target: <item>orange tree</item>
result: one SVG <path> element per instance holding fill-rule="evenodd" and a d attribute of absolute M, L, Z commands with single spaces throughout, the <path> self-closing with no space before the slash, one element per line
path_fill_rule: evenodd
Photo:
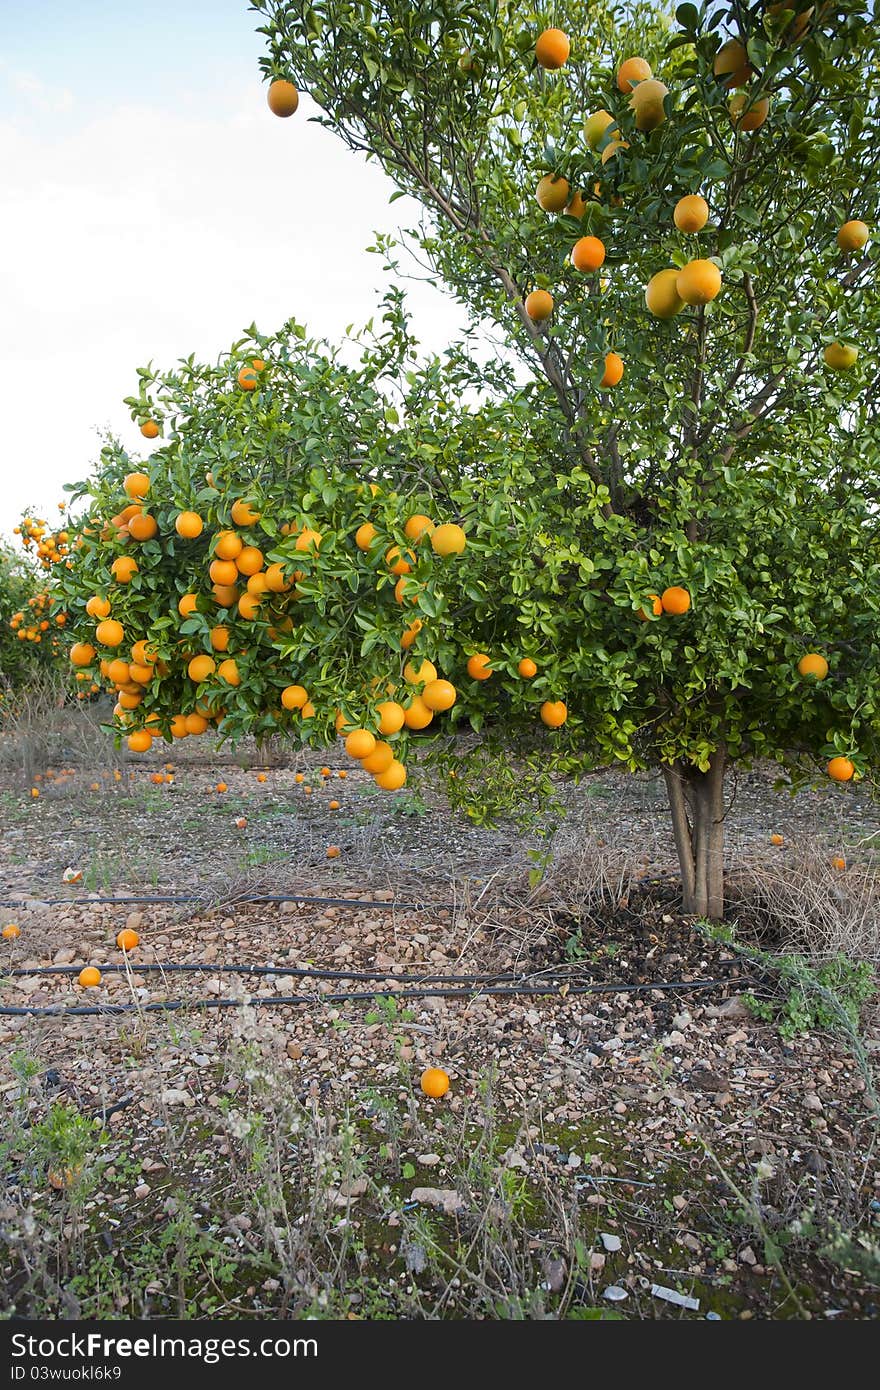
<path fill-rule="evenodd" d="M 838 781 L 865 774 L 878 743 L 877 296 L 869 232 L 877 217 L 880 132 L 871 76 L 878 66 L 878 27 L 863 3 L 683 4 L 671 16 L 644 5 L 561 3 L 546 11 L 507 4 L 259 0 L 266 80 L 307 90 L 324 125 L 381 163 L 400 189 L 421 201 L 425 220 L 405 239 L 439 282 L 522 364 L 517 399 L 528 402 L 540 451 L 513 480 L 519 514 L 501 488 L 502 514 L 484 542 L 501 560 L 480 557 L 486 597 L 469 616 L 470 632 L 492 660 L 508 661 L 514 634 L 539 665 L 530 690 L 566 702 L 565 740 L 596 758 L 663 770 L 689 911 L 721 912 L 725 769 L 757 755 L 793 764 L 797 782 L 818 762 Z M 521 537 L 522 565 L 507 564 L 510 530 Z M 478 686 L 481 707 L 499 691 Z"/>
<path fill-rule="evenodd" d="M 131 413 L 160 445 L 141 468 L 115 444 L 105 448 L 61 598 L 74 614 L 80 675 L 100 668 L 118 691 L 117 726 L 137 748 L 216 725 L 224 735 L 288 733 L 322 743 L 341 731 L 382 786 L 402 785 L 409 744 L 466 722 L 501 739 L 527 728 L 551 755 L 664 773 L 688 911 L 721 914 L 725 770 L 760 755 L 787 765 L 796 785 L 821 766 L 840 783 L 866 774 L 878 753 L 877 421 L 872 350 L 879 319 L 869 234 L 876 217 L 877 108 L 865 76 L 877 66 L 877 35 L 855 3 L 820 9 L 680 7 L 674 23 L 655 10 L 564 4 L 550 16 L 494 5 L 331 4 L 262 3 L 271 111 L 298 120 L 296 88 L 308 90 L 325 122 L 355 149 L 371 153 L 426 212 L 410 246 L 503 350 L 480 367 L 462 349 L 416 364 L 398 290 L 388 289 L 383 334 L 348 368 L 292 324 L 270 339 L 253 331 L 213 368 L 185 360 L 170 374 L 143 369 Z M 401 250 L 383 241 L 392 280 Z"/>
<path fill-rule="evenodd" d="M 66 623 L 66 615 L 54 600 L 48 576 L 38 571 L 50 568 L 54 561 L 35 564 L 33 556 L 22 556 L 9 547 L 0 544 L 0 690 L 23 686 L 31 676 L 54 665 L 60 669 L 68 645 L 62 639 L 62 630 Z M 14 529 L 18 535 L 30 537 L 30 530 L 47 525 L 26 517 L 21 526 Z M 60 559 L 64 542 L 59 552 L 53 543 L 53 554 Z M 41 543 L 31 537 L 26 549 Z"/>

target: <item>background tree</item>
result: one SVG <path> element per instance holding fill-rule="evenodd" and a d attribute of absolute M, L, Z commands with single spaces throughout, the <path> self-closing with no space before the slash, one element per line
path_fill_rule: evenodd
<path fill-rule="evenodd" d="M 268 77 L 309 90 L 331 128 L 381 163 L 427 210 L 412 247 L 503 350 L 481 365 L 460 345 L 428 363 L 417 360 L 399 290 L 389 287 L 378 337 L 366 335 L 355 367 L 290 324 L 270 338 L 253 329 L 213 366 L 185 359 L 171 373 L 145 368 L 128 405 L 146 435 L 163 441 L 142 467 L 114 443 L 105 447 L 59 600 L 70 609 L 79 675 L 100 671 L 118 693 L 117 728 L 144 750 L 155 735 L 278 733 L 324 743 L 347 729 L 381 786 L 402 785 L 409 744 L 467 722 L 503 738 L 523 727 L 546 741 L 548 755 L 664 771 L 688 911 L 718 916 L 723 908 L 724 773 L 758 755 L 787 765 L 796 784 L 823 764 L 839 781 L 865 773 L 878 754 L 878 495 L 876 367 L 877 294 L 862 228 L 876 219 L 877 112 L 865 82 L 877 59 L 877 30 L 855 4 L 810 11 L 679 7 L 675 24 L 655 10 L 558 5 L 552 19 L 572 37 L 571 58 L 554 70 L 535 63 L 565 56 L 559 38 L 540 39 L 550 17 L 497 6 L 334 3 L 264 5 Z M 272 109 L 294 112 L 288 88 L 273 88 Z M 402 250 L 384 242 L 391 281 Z"/>
<path fill-rule="evenodd" d="M 26 685 L 32 676 L 53 666 L 61 670 L 67 644 L 61 636 L 68 617 L 53 600 L 50 578 L 46 572 L 53 564 L 50 554 L 60 559 L 64 551 L 64 543 L 53 536 L 50 545 L 47 524 L 27 516 L 17 530 L 25 544 L 26 554 L 18 554 L 10 547 L 0 545 L 0 694 L 7 695 L 9 691 Z M 46 562 L 36 552 L 38 546 L 43 548 Z"/>

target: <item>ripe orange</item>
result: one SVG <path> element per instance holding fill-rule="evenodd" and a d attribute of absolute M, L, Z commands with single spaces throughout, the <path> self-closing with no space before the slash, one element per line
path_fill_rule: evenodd
<path fill-rule="evenodd" d="M 797 671 L 804 677 L 812 677 L 821 682 L 827 677 L 829 669 L 827 660 L 820 653 L 807 653 L 799 660 Z"/>
<path fill-rule="evenodd" d="M 777 847 L 784 845 L 784 837 L 780 834 L 774 833 L 770 835 L 770 843 Z"/>
<path fill-rule="evenodd" d="M 729 89 L 745 86 L 753 74 L 745 47 L 737 40 L 731 39 L 724 43 L 717 52 L 713 64 L 713 72 L 721 84 Z"/>
<path fill-rule="evenodd" d="M 209 727 L 208 720 L 203 714 L 196 712 L 191 712 L 185 716 L 184 722 L 187 734 L 193 736 L 198 736 L 204 734 Z"/>
<path fill-rule="evenodd" d="M 111 572 L 119 583 L 125 584 L 130 582 L 133 577 L 138 571 L 138 565 L 134 558 L 130 556 L 124 555 L 116 558 L 111 566 Z"/>
<path fill-rule="evenodd" d="M 253 367 L 245 365 L 241 367 L 237 375 L 237 381 L 239 386 L 246 391 L 252 391 L 256 389 L 258 385 L 258 377 L 256 372 Z"/>
<path fill-rule="evenodd" d="M 396 601 L 400 604 L 408 601 L 412 604 L 416 604 L 423 586 L 413 582 L 405 576 L 401 576 L 395 585 L 394 592 Z"/>
<path fill-rule="evenodd" d="M 282 691 L 281 698 L 282 705 L 286 710 L 291 711 L 302 709 L 308 701 L 308 694 L 306 690 L 302 685 L 294 684 L 287 687 Z"/>
<path fill-rule="evenodd" d="M 722 283 L 721 272 L 713 262 L 705 259 L 698 259 L 690 262 L 677 274 L 676 291 L 680 299 L 689 305 L 696 306 L 704 305 L 714 299 L 720 291 Z"/>
<path fill-rule="evenodd" d="M 158 772 L 151 775 L 150 780 L 153 784 L 159 785 L 163 784 L 165 779 L 163 773 Z"/>
<path fill-rule="evenodd" d="M 745 132 L 749 132 L 759 129 L 765 122 L 769 113 L 770 105 L 770 97 L 752 98 L 747 94 L 740 92 L 731 97 L 729 104 L 729 112 L 732 123 L 736 129 Z"/>
<path fill-rule="evenodd" d="M 836 756 L 829 761 L 827 765 L 827 773 L 833 780 L 841 782 L 848 782 L 853 778 L 855 771 L 854 765 L 850 759 L 842 756 Z"/>
<path fill-rule="evenodd" d="M 213 584 L 222 587 L 234 587 L 238 578 L 238 568 L 233 560 L 214 559 L 209 566 L 209 574 Z"/>
<path fill-rule="evenodd" d="M 124 928 L 117 934 L 116 943 L 119 948 L 125 952 L 132 951 L 139 945 L 140 939 L 139 934 L 135 930 L 128 928 Z"/>
<path fill-rule="evenodd" d="M 229 629 L 223 626 L 216 626 L 210 630 L 210 639 L 213 650 L 220 652 L 226 652 L 228 649 L 230 637 Z"/>
<path fill-rule="evenodd" d="M 453 684 L 443 679 L 436 679 L 426 683 L 421 697 L 429 709 L 436 712 L 443 712 L 453 707 L 457 698 L 457 693 Z"/>
<path fill-rule="evenodd" d="M 466 547 L 467 541 L 466 533 L 460 525 L 449 523 L 445 523 L 434 529 L 431 535 L 431 545 L 435 553 L 442 557 L 446 557 L 462 553 Z M 420 620 L 415 621 L 421 626 Z"/>
<path fill-rule="evenodd" d="M 308 700 L 301 710 L 301 717 L 304 719 L 309 719 L 314 717 L 316 713 L 315 707 L 311 700 Z"/>
<path fill-rule="evenodd" d="M 170 728 L 172 738 L 178 739 L 186 737 L 189 731 L 186 726 L 186 717 L 181 714 L 177 714 L 172 717 Z"/>
<path fill-rule="evenodd" d="M 407 538 L 417 543 L 433 532 L 434 524 L 430 517 L 417 513 L 408 518 L 404 527 L 404 533 Z"/>
<path fill-rule="evenodd" d="M 269 566 L 265 573 L 266 586 L 270 592 L 279 593 L 289 591 L 293 584 L 285 579 L 285 568 L 283 563 L 275 562 Z"/>
<path fill-rule="evenodd" d="M 650 621 L 650 616 L 658 617 L 662 615 L 663 611 L 663 606 L 659 595 L 650 592 L 646 597 L 651 603 L 651 614 L 647 612 L 642 608 L 637 609 L 637 614 L 642 621 Z"/>
<path fill-rule="evenodd" d="M 842 856 L 837 856 L 832 859 L 831 863 L 833 868 L 838 871 L 844 871 L 847 867 L 845 858 Z"/>
<path fill-rule="evenodd" d="M 352 758 L 362 759 L 370 755 L 376 747 L 376 740 L 373 734 L 364 728 L 356 728 L 349 733 L 345 740 L 345 750 Z"/>
<path fill-rule="evenodd" d="M 237 663 L 233 658 L 228 658 L 221 663 L 217 669 L 217 676 L 231 686 L 236 687 L 241 684 L 241 678 Z"/>
<path fill-rule="evenodd" d="M 96 639 L 103 647 L 117 647 L 122 644 L 125 634 L 121 623 L 113 619 L 105 619 L 96 626 Z"/>
<path fill-rule="evenodd" d="M 108 617 L 111 611 L 111 605 L 109 600 L 98 595 L 94 595 L 88 599 L 86 606 L 87 615 L 100 619 Z"/>
<path fill-rule="evenodd" d="M 647 61 L 639 57 L 633 57 L 624 61 L 620 66 L 617 73 L 617 86 L 619 91 L 623 93 L 631 92 L 635 84 L 651 78 L 653 74 L 650 66 Z"/>
<path fill-rule="evenodd" d="M 260 595 L 249 592 L 247 592 L 239 597 L 237 606 L 239 614 L 242 618 L 248 621 L 254 620 L 258 615 L 260 603 Z"/>
<path fill-rule="evenodd" d="M 564 214 L 577 220 L 581 220 L 586 210 L 587 202 L 582 193 L 577 189 L 571 197 L 569 202 L 564 210 Z"/>
<path fill-rule="evenodd" d="M 616 386 L 620 381 L 624 373 L 624 364 L 619 355 L 610 351 L 605 358 L 603 375 L 600 382 L 600 388 L 610 388 Z"/>
<path fill-rule="evenodd" d="M 410 562 L 415 560 L 411 552 L 401 552 L 400 546 L 393 546 L 386 552 L 385 560 L 394 575 L 402 576 L 411 572 L 412 566 Z"/>
<path fill-rule="evenodd" d="M 313 551 L 317 552 L 320 548 L 322 537 L 321 533 L 309 527 L 304 527 L 298 536 L 295 545 L 295 551 L 300 552 Z"/>
<path fill-rule="evenodd" d="M 580 238 L 574 245 L 571 255 L 572 263 L 576 269 L 584 273 L 589 273 L 598 269 L 604 262 L 606 255 L 606 249 L 602 241 L 597 237 L 590 235 Z"/>
<path fill-rule="evenodd" d="M 493 674 L 490 663 L 491 659 L 486 653 L 476 653 L 469 658 L 467 664 L 467 670 L 469 675 L 474 679 L 480 681 L 488 680 Z"/>
<path fill-rule="evenodd" d="M 183 511 L 176 517 L 175 526 L 178 535 L 186 539 L 195 539 L 203 532 L 203 522 L 200 516 L 194 511 Z"/>
<path fill-rule="evenodd" d="M 656 273 L 646 285 L 645 297 L 647 308 L 654 316 L 664 319 L 671 318 L 683 308 L 683 301 L 677 292 L 678 268 L 669 268 Z"/>
<path fill-rule="evenodd" d="M 540 718 L 545 725 L 550 728 L 559 728 L 566 722 L 568 713 L 566 704 L 561 701 L 545 701 L 540 708 Z"/>
<path fill-rule="evenodd" d="M 536 188 L 535 197 L 540 207 L 545 211 L 555 213 L 563 210 L 568 202 L 570 194 L 570 186 L 567 179 L 557 174 L 548 174 L 541 179 Z"/>
<path fill-rule="evenodd" d="M 554 304 L 552 296 L 545 289 L 535 289 L 526 297 L 524 304 L 527 315 L 536 323 L 544 322 L 553 314 Z"/>
<path fill-rule="evenodd" d="M 236 828 L 243 830 L 243 829 L 247 828 L 248 822 L 246 817 L 242 816 L 236 818 L 234 823 Z"/>
<path fill-rule="evenodd" d="M 108 679 L 119 688 L 124 686 L 130 682 L 130 664 L 120 658 L 117 658 L 108 663 L 107 673 Z"/>
<path fill-rule="evenodd" d="M 259 597 L 269 591 L 265 574 L 261 571 L 248 577 L 246 587 L 248 594 L 255 597 Z"/>
<path fill-rule="evenodd" d="M 376 743 L 372 752 L 367 756 L 361 759 L 361 764 L 365 771 L 375 775 L 386 771 L 394 760 L 394 753 L 391 745 L 383 741 Z"/>
<path fill-rule="evenodd" d="M 664 101 L 669 89 L 657 79 L 651 78 L 638 83 L 633 89 L 628 104 L 635 114 L 636 127 L 640 131 L 649 132 L 661 125 L 666 119 Z"/>
<path fill-rule="evenodd" d="M 438 678 L 438 674 L 432 662 L 423 660 L 417 664 L 411 660 L 405 664 L 403 672 L 404 680 L 411 685 L 423 685 Z"/>
<path fill-rule="evenodd" d="M 420 730 L 427 727 L 432 722 L 433 712 L 420 695 L 415 695 L 405 708 L 404 717 L 406 727 L 416 730 Z"/>
<path fill-rule="evenodd" d="M 228 791 L 228 785 L 223 781 L 219 781 L 216 785 L 215 789 L 217 793 L 223 794 Z"/>
<path fill-rule="evenodd" d="M 159 426 L 157 422 L 151 418 L 142 422 L 140 426 L 140 431 L 145 438 L 152 439 L 157 437 L 159 433 Z"/>
<path fill-rule="evenodd" d="M 699 195 L 686 195 L 679 199 L 673 213 L 673 221 L 680 232 L 687 234 L 695 234 L 702 230 L 708 220 L 709 214 L 709 208 L 706 200 Z"/>
<path fill-rule="evenodd" d="M 517 667 L 519 675 L 525 679 L 531 679 L 537 674 L 537 667 L 535 662 L 530 658 L 522 658 L 519 662 Z"/>
<path fill-rule="evenodd" d="M 267 780 L 267 775 L 261 771 L 257 776 L 256 780 L 261 783 L 265 783 Z"/>
<path fill-rule="evenodd" d="M 133 752 L 141 753 L 149 751 L 152 745 L 152 735 L 146 730 L 139 730 L 132 733 L 127 740 L 127 746 Z"/>
<path fill-rule="evenodd" d="M 570 41 L 565 32 L 557 28 L 548 28 L 541 33 L 536 43 L 535 54 L 538 65 L 548 70 L 557 70 L 564 66 L 570 56 Z"/>
<path fill-rule="evenodd" d="M 355 542 L 357 547 L 361 550 L 367 552 L 370 548 L 378 533 L 376 528 L 371 522 L 365 522 L 357 530 L 355 534 Z"/>
<path fill-rule="evenodd" d="M 584 125 L 584 133 L 588 144 L 592 150 L 596 151 L 609 129 L 616 124 L 614 118 L 607 110 L 601 109 L 589 115 Z"/>
<path fill-rule="evenodd" d="M 254 546 L 244 546 L 236 558 L 235 563 L 239 572 L 248 577 L 252 577 L 262 570 L 264 563 L 263 554 L 259 548 Z"/>
<path fill-rule="evenodd" d="M 859 220 L 851 220 L 844 223 L 837 232 L 837 246 L 843 251 L 848 253 L 862 248 L 866 243 L 870 235 L 870 230 L 867 224 Z"/>
<path fill-rule="evenodd" d="M 405 711 L 399 703 L 392 701 L 384 701 L 375 708 L 379 719 L 378 730 L 382 735 L 391 735 L 397 733 L 403 727 Z"/>
<path fill-rule="evenodd" d="M 336 810 L 340 809 L 340 803 L 336 800 L 331 800 L 328 804 L 328 808 L 332 810 Z"/>
<path fill-rule="evenodd" d="M 70 652 L 70 659 L 72 664 L 77 667 L 84 667 L 89 665 L 94 661 L 96 654 L 96 650 L 91 644 L 79 642 L 73 645 Z"/>
<path fill-rule="evenodd" d="M 157 658 L 155 653 L 146 639 L 140 639 L 132 645 L 131 652 L 132 661 L 142 666 L 151 667 L 156 664 Z"/>
<path fill-rule="evenodd" d="M 255 510 L 246 499 L 238 499 L 233 504 L 231 510 L 231 519 L 235 525 L 245 527 L 255 525 L 260 519 L 261 513 Z"/>
<path fill-rule="evenodd" d="M 150 483 L 150 478 L 144 473 L 138 472 L 134 472 L 127 475 L 123 482 L 123 489 L 130 498 L 144 498 L 148 494 Z"/>
<path fill-rule="evenodd" d="M 158 532 L 158 523 L 152 515 L 145 513 L 139 513 L 129 518 L 128 527 L 131 537 L 138 542 L 143 542 L 154 538 Z"/>
<path fill-rule="evenodd" d="M 217 668 L 214 659 L 203 653 L 191 659 L 187 667 L 189 678 L 196 683 L 200 684 L 214 674 Z"/>
<path fill-rule="evenodd" d="M 339 857 L 341 852 L 339 847 L 335 845 L 331 845 L 327 848 L 326 857 L 330 859 Z"/>
<path fill-rule="evenodd" d="M 267 92 L 267 100 L 270 110 L 277 116 L 284 118 L 288 117 L 295 113 L 299 104 L 299 94 L 294 84 L 286 79 L 275 79 L 270 85 Z"/>
<path fill-rule="evenodd" d="M 20 928 L 15 924 L 11 923 L 6 925 L 5 925 L 0 933 L 4 939 L 11 940 L 18 938 L 20 935 Z"/>
<path fill-rule="evenodd" d="M 405 766 L 395 759 L 385 771 L 374 776 L 374 781 L 384 790 L 398 790 L 405 785 L 407 778 L 407 772 Z"/>
<path fill-rule="evenodd" d="M 691 603 L 691 597 L 688 590 L 680 586 L 671 586 L 662 593 L 660 600 L 664 612 L 673 615 L 682 615 L 690 609 Z"/>
<path fill-rule="evenodd" d="M 341 779 L 346 779 L 348 775 L 347 770 L 343 769 L 338 771 L 337 776 Z"/>
<path fill-rule="evenodd" d="M 178 611 L 181 616 L 185 618 L 189 616 L 196 611 L 197 605 L 197 594 L 189 593 L 182 596 L 178 603 Z"/>
<path fill-rule="evenodd" d="M 420 1080 L 421 1089 L 426 1096 L 437 1099 L 443 1097 L 449 1090 L 450 1082 L 448 1074 L 442 1068 L 432 1067 L 424 1071 Z"/>
<path fill-rule="evenodd" d="M 300 773 L 296 773 L 294 777 L 294 781 L 299 784 L 304 783 L 304 774 Z"/>
<path fill-rule="evenodd" d="M 236 585 L 228 585 L 212 584 L 212 592 L 215 603 L 222 608 L 231 608 L 236 602 L 239 596 L 239 591 Z"/>
<path fill-rule="evenodd" d="M 217 539 L 214 553 L 218 559 L 228 561 L 235 561 L 245 547 L 240 537 L 235 531 L 227 530 L 219 533 Z"/>

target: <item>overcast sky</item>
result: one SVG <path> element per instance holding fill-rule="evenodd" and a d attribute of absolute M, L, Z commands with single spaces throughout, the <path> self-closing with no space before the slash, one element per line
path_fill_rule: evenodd
<path fill-rule="evenodd" d="M 382 173 L 307 119 L 314 110 L 305 99 L 294 117 L 283 121 L 270 114 L 258 65 L 263 39 L 253 31 L 259 19 L 241 0 L 51 0 L 16 5 L 0 0 L 0 165 L 3 181 L 3 214 L 0 218 L 0 481 L 0 533 L 8 534 L 25 506 L 56 517 L 62 482 L 84 478 L 99 450 L 97 430 L 113 429 L 131 448 L 148 450 L 121 399 L 136 391 L 135 367 L 151 360 L 165 366 L 192 352 L 212 359 L 252 321 L 268 332 L 293 314 L 316 336 L 338 339 L 347 324 L 365 322 L 375 310 L 382 259 L 364 251 L 376 229 L 392 231 L 416 219 L 404 199 L 389 205 L 392 186 Z M 441 349 L 459 329 L 462 313 L 428 287 L 415 286 L 410 295 L 417 333 L 426 348 Z"/>

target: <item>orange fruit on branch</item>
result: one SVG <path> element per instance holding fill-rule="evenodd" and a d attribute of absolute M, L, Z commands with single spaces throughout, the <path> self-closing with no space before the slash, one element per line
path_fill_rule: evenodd
<path fill-rule="evenodd" d="M 836 756 L 827 763 L 827 772 L 832 781 L 847 782 L 853 778 L 855 771 L 854 765 L 850 759 L 842 756 Z"/>
<path fill-rule="evenodd" d="M 668 268 L 657 273 L 649 280 L 645 293 L 645 299 L 648 310 L 656 317 L 663 319 L 671 318 L 682 309 L 684 303 L 677 290 L 677 283 L 679 272 L 677 268 Z"/>
<path fill-rule="evenodd" d="M 702 230 L 708 220 L 709 214 L 709 208 L 705 199 L 699 195 L 692 194 L 683 196 L 676 204 L 673 214 L 674 223 L 678 230 L 685 234 L 695 234 Z"/>
<path fill-rule="evenodd" d="M 807 653 L 799 660 L 797 669 L 802 677 L 811 677 L 818 681 L 822 681 L 827 677 L 829 670 L 828 662 L 820 653 Z"/>
<path fill-rule="evenodd" d="M 394 760 L 394 753 L 392 747 L 387 742 L 381 741 L 376 743 L 371 753 L 361 759 L 361 764 L 365 771 L 375 775 L 386 771 Z"/>
<path fill-rule="evenodd" d="M 745 86 L 753 74 L 744 45 L 737 40 L 731 39 L 722 44 L 715 56 L 713 63 L 713 73 L 721 84 L 729 89 Z"/>
<path fill-rule="evenodd" d="M 197 684 L 202 683 L 216 672 L 216 664 L 212 657 L 203 654 L 192 658 L 188 664 L 187 670 L 190 679 Z"/>
<path fill-rule="evenodd" d="M 575 268 L 584 273 L 590 273 L 600 268 L 606 258 L 606 248 L 600 239 L 591 235 L 579 238 L 572 249 L 571 260 Z"/>
<path fill-rule="evenodd" d="M 293 83 L 285 79 L 275 79 L 270 85 L 267 92 L 267 102 L 271 111 L 278 117 L 287 118 L 294 114 L 298 108 L 299 102 L 299 92 Z"/>
<path fill-rule="evenodd" d="M 384 790 L 398 790 L 405 785 L 407 778 L 407 771 L 404 765 L 395 759 L 384 772 L 374 775 L 374 781 Z"/>
<path fill-rule="evenodd" d="M 361 728 L 356 728 L 349 733 L 345 740 L 345 750 L 353 759 L 362 759 L 370 755 L 376 747 L 376 740 L 374 735 L 368 730 Z"/>
<path fill-rule="evenodd" d="M 491 667 L 491 658 L 486 653 L 475 653 L 468 659 L 467 668 L 468 673 L 474 680 L 483 681 L 490 679 L 493 674 Z"/>
<path fill-rule="evenodd" d="M 124 630 L 121 623 L 113 619 L 106 619 L 98 623 L 96 630 L 97 641 L 104 647 L 119 647 L 124 640 Z"/>
<path fill-rule="evenodd" d="M 620 66 L 617 73 L 617 86 L 619 91 L 623 93 L 631 92 L 635 84 L 650 79 L 653 74 L 650 66 L 647 61 L 639 57 L 633 57 L 625 60 Z"/>
<path fill-rule="evenodd" d="M 540 707 L 540 718 L 547 727 L 554 729 L 561 727 L 567 720 L 568 712 L 566 704 L 561 701 L 546 701 Z"/>
<path fill-rule="evenodd" d="M 145 438 L 152 439 L 157 437 L 159 433 L 159 427 L 157 422 L 151 418 L 142 422 L 140 426 L 140 431 Z"/>
<path fill-rule="evenodd" d="M 678 274 L 676 281 L 676 291 L 679 298 L 685 303 L 692 306 L 701 306 L 713 300 L 718 294 L 722 285 L 722 278 L 720 270 L 712 261 L 705 259 L 696 259 L 688 263 Z"/>
<path fill-rule="evenodd" d="M 393 701 L 386 701 L 379 704 L 376 709 L 379 720 L 378 728 L 380 733 L 387 736 L 397 733 L 404 725 L 405 712 L 403 706 Z"/>
<path fill-rule="evenodd" d="M 145 498 L 149 490 L 150 478 L 143 472 L 132 472 L 126 476 L 123 482 L 124 491 L 131 498 Z"/>
<path fill-rule="evenodd" d="M 610 351 L 605 358 L 603 375 L 600 382 L 600 388 L 610 388 L 616 386 L 624 376 L 624 364 L 619 355 Z"/>
<path fill-rule="evenodd" d="M 870 230 L 867 224 L 859 220 L 851 220 L 844 223 L 837 232 L 837 246 L 843 251 L 848 253 L 862 248 L 870 237 Z"/>
<path fill-rule="evenodd" d="M 538 65 L 547 70 L 558 70 L 564 66 L 570 55 L 570 42 L 568 36 L 559 28 L 552 27 L 543 31 L 538 38 L 535 47 L 535 54 Z"/>
<path fill-rule="evenodd" d="M 664 612 L 673 615 L 684 615 L 691 607 L 691 596 L 686 588 L 679 586 L 671 586 L 663 591 L 660 600 Z"/>
<path fill-rule="evenodd" d="M 433 530 L 430 538 L 433 551 L 441 557 L 460 554 L 465 550 L 467 541 L 466 533 L 461 526 L 453 523 L 444 523 Z M 421 627 L 420 621 L 416 620 Z"/>
<path fill-rule="evenodd" d="M 183 511 L 177 517 L 175 523 L 175 529 L 178 535 L 185 539 L 195 539 L 202 533 L 204 525 L 201 517 L 195 511 Z"/>
<path fill-rule="evenodd" d="M 540 207 L 546 212 L 555 213 L 563 210 L 568 202 L 570 194 L 570 185 L 564 177 L 554 174 L 548 174 L 541 179 L 536 188 L 535 197 Z"/>
<path fill-rule="evenodd" d="M 554 304 L 552 296 L 545 289 L 535 289 L 525 298 L 524 305 L 527 315 L 533 322 L 538 323 L 546 321 L 553 314 Z"/>
<path fill-rule="evenodd" d="M 537 674 L 537 667 L 535 662 L 530 658 L 522 658 L 519 662 L 517 667 L 519 675 L 524 679 L 531 679 Z"/>

